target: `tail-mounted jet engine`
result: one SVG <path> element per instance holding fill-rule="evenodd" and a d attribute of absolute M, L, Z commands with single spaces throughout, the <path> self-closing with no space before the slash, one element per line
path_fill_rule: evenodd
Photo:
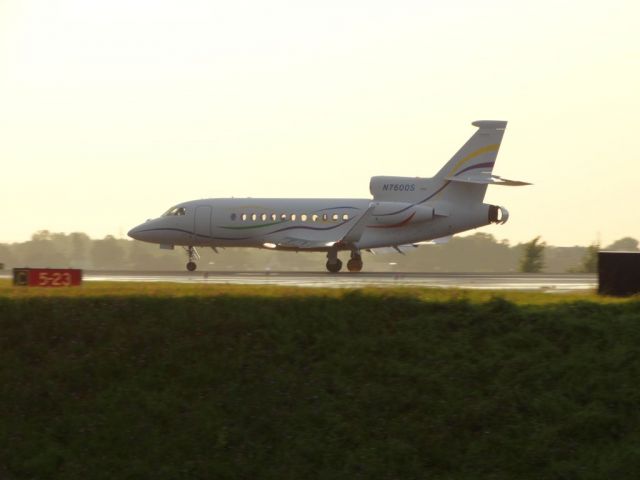
<path fill-rule="evenodd" d="M 490 223 L 500 224 L 504 224 L 508 221 L 509 217 L 509 213 L 507 209 L 503 207 L 491 205 L 489 208 L 488 219 Z"/>

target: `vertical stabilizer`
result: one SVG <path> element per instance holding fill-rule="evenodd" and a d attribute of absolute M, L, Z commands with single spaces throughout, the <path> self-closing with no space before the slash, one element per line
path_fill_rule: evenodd
<path fill-rule="evenodd" d="M 492 172 L 507 123 L 506 121 L 476 121 L 471 124 L 479 128 L 450 160 L 446 163 L 433 178 L 377 176 L 371 178 L 370 190 L 374 200 L 381 201 L 423 203 L 429 201 L 442 200 L 466 206 L 472 203 L 482 203 L 489 183 L 501 183 L 492 179 Z M 525 184 L 525 183 L 505 180 L 501 184 Z"/>
<path fill-rule="evenodd" d="M 471 175 L 475 178 L 483 178 L 490 179 L 507 123 L 506 121 L 476 121 L 471 124 L 479 128 L 471 137 L 435 176 L 434 180 L 446 181 L 450 179 L 464 178 Z M 462 203 L 482 202 L 486 193 L 487 185 L 482 183 L 474 184 L 466 184 L 453 182 L 443 192 L 442 199 Z"/>
<path fill-rule="evenodd" d="M 472 171 L 474 175 L 483 174 L 490 176 L 494 166 L 507 123 L 506 121 L 476 121 L 471 124 L 479 128 L 442 169 L 434 177 L 443 179 L 450 177 L 455 177 Z"/>

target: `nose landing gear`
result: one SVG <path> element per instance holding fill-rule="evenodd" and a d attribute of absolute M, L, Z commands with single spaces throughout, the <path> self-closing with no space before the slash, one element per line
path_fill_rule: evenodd
<path fill-rule="evenodd" d="M 185 247 L 188 257 L 188 262 L 186 265 L 186 267 L 189 272 L 193 272 L 197 269 L 197 265 L 194 261 L 200 258 L 200 257 L 196 249 L 192 246 L 187 246 L 189 247 Z"/>

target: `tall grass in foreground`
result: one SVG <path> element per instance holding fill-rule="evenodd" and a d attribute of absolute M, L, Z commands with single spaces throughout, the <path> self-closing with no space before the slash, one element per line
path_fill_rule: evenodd
<path fill-rule="evenodd" d="M 351 290 L 246 289 L 231 287 L 205 290 L 156 286 L 140 295 L 125 285 L 101 286 L 59 293 L 18 292 L 6 286 L 0 293 L 0 478 L 155 478 L 330 478 L 565 479 L 637 478 L 640 467 L 640 357 L 640 303 L 634 300 L 610 302 L 540 294 L 491 298 L 491 294 L 412 289 L 355 291 Z"/>
<path fill-rule="evenodd" d="M 154 297 L 215 297 L 223 295 L 231 295 L 241 297 L 297 297 L 318 296 L 339 299 L 356 291 L 375 297 L 407 297 L 416 298 L 422 301 L 468 301 L 474 303 L 489 301 L 497 296 L 517 304 L 537 304 L 568 303 L 578 301 L 586 301 L 598 303 L 617 303 L 635 301 L 635 298 L 620 298 L 599 296 L 593 291 L 570 293 L 556 293 L 552 290 L 524 291 L 502 291 L 431 288 L 403 286 L 393 287 L 338 288 L 318 288 L 263 285 L 205 284 L 186 284 L 162 282 L 86 282 L 81 287 L 53 288 L 14 287 L 9 280 L 0 279 L 0 297 L 18 298 L 101 297 L 137 297 L 141 296 Z"/>

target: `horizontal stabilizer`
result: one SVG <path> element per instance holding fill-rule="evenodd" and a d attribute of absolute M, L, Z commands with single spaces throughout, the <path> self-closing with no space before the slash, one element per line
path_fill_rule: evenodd
<path fill-rule="evenodd" d="M 506 179 L 502 177 L 495 175 L 485 176 L 487 175 L 479 175 L 475 176 L 471 175 L 472 176 L 456 177 L 447 177 L 446 180 L 454 182 L 466 183 L 475 184 L 494 185 L 509 186 L 522 186 L 531 185 L 531 183 L 527 182 Z"/>

